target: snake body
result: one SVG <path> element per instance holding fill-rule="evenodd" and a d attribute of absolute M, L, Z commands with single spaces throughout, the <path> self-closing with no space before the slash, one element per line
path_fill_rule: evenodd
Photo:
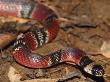
<path fill-rule="evenodd" d="M 59 24 L 57 15 L 49 8 L 42 4 L 38 3 L 27 3 L 23 0 L 0 0 L 0 16 L 10 16 L 24 18 L 35 20 L 37 20 L 42 24 L 44 28 L 34 28 L 34 30 L 30 30 L 19 37 L 14 44 L 13 49 L 13 56 L 16 61 L 20 64 L 30 68 L 46 68 L 60 63 L 61 62 L 67 62 L 74 63 L 79 66 L 86 72 L 92 75 L 97 76 L 103 76 L 104 72 L 103 68 L 101 65 L 97 64 L 88 57 L 84 51 L 78 49 L 72 48 L 70 48 L 58 50 L 52 53 L 50 53 L 44 56 L 32 54 L 31 52 L 37 48 L 45 44 L 46 43 L 48 43 L 53 40 L 56 36 L 58 32 L 59 28 Z"/>

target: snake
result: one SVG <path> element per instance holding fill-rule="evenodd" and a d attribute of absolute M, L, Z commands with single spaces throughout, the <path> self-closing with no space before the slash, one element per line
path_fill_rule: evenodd
<path fill-rule="evenodd" d="M 87 73 L 94 76 L 99 77 L 104 75 L 104 69 L 102 65 L 98 64 L 87 56 L 87 53 L 86 53 L 82 50 L 75 48 L 68 48 L 57 50 L 53 52 L 49 53 L 48 54 L 44 56 L 37 54 L 32 53 L 32 51 L 42 46 L 47 43 L 51 42 L 54 38 L 55 39 L 59 31 L 60 27 L 59 21 L 58 20 L 58 16 L 52 9 L 41 3 L 29 3 L 23 0 L 0 0 L 0 16 L 4 16 L 6 17 L 10 16 L 15 17 L 26 19 L 36 20 L 40 22 L 42 24 L 43 28 L 38 28 L 34 27 L 34 29 L 29 30 L 25 33 L 24 33 L 18 37 L 16 41 L 14 42 L 13 47 L 13 57 L 16 61 L 18 63 L 26 67 L 31 68 L 37 69 L 38 68 L 42 68 L 40 69 L 51 67 L 51 66 L 60 64 L 62 62 L 68 63 L 67 62 L 73 63 L 78 66 L 82 69 Z"/>

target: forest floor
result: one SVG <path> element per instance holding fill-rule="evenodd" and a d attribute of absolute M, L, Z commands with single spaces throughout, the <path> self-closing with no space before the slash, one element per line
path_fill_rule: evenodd
<path fill-rule="evenodd" d="M 24 67 L 15 62 L 15 61 L 12 56 L 12 50 L 11 52 L 12 44 L 13 43 L 7 42 L 5 43 L 11 43 L 4 50 L 1 54 L 0 57 L 0 82 L 56 82 L 60 80 L 60 81 L 64 82 L 110 82 L 110 55 L 109 57 L 110 51 L 110 46 L 109 48 L 110 42 L 110 0 L 32 0 L 34 1 L 43 3 L 43 4 L 48 6 L 51 8 L 58 14 L 60 23 L 60 30 L 57 36 L 53 41 L 34 51 L 36 53 L 44 54 L 44 55 L 50 52 L 60 49 L 69 47 L 78 48 L 86 52 L 91 59 L 103 65 L 105 72 L 105 73 L 104 77 L 98 78 L 93 77 L 88 75 L 84 73 L 77 67 L 73 65 L 69 64 L 60 64 L 56 66 L 50 67 L 52 68 L 42 69 L 32 69 Z M 13 30 L 18 25 L 19 27 L 19 23 L 15 21 L 16 20 L 12 17 L 13 18 L 7 17 L 0 17 L 0 29 L 1 27 L 0 34 L 8 32 L 13 34 L 11 35 L 11 40 L 16 38 L 16 32 L 17 31 Z M 0 47 L 5 45 L 0 43 Z M 32 21 L 32 23 L 34 22 L 36 21 Z M 22 21 L 21 18 L 20 21 Z"/>

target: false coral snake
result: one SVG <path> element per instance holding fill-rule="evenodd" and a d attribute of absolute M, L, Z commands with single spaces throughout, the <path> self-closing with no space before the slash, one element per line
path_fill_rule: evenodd
<path fill-rule="evenodd" d="M 22 65 L 27 66 L 25 67 L 36 68 L 46 68 L 53 65 L 58 64 L 61 62 L 69 62 L 74 63 L 79 66 L 85 71 L 90 74 L 96 76 L 103 76 L 104 72 L 103 68 L 101 65 L 97 64 L 93 61 L 87 56 L 86 57 L 86 53 L 78 49 L 71 48 L 63 49 L 57 51 L 49 54 L 45 56 L 37 55 L 31 53 L 31 51 L 32 51 L 41 46 L 49 42 L 55 38 L 58 32 L 59 28 L 58 18 L 56 14 L 51 9 L 47 7 L 42 4 L 36 3 L 27 3 L 23 0 L 0 0 L 0 16 L 10 16 L 24 18 L 30 19 L 37 20 L 45 27 L 43 28 L 36 29 L 38 28 L 36 28 L 25 33 L 20 37 L 17 40 L 14 44 L 13 56 L 16 61 Z"/>

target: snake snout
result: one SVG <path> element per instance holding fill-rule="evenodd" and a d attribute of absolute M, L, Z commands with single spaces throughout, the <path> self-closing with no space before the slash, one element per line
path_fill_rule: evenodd
<path fill-rule="evenodd" d="M 86 60 L 86 65 L 82 64 L 84 65 L 80 64 L 82 65 L 85 72 L 87 72 L 87 73 L 97 77 L 102 77 L 104 74 L 104 67 L 103 69 L 102 65 L 98 64 L 93 61 L 89 62 L 90 60 L 88 58 L 89 61 L 87 62 Z"/>
<path fill-rule="evenodd" d="M 102 66 L 98 64 L 94 65 L 93 66 L 92 70 L 91 70 L 93 75 L 100 77 L 104 75 L 104 70 Z"/>

